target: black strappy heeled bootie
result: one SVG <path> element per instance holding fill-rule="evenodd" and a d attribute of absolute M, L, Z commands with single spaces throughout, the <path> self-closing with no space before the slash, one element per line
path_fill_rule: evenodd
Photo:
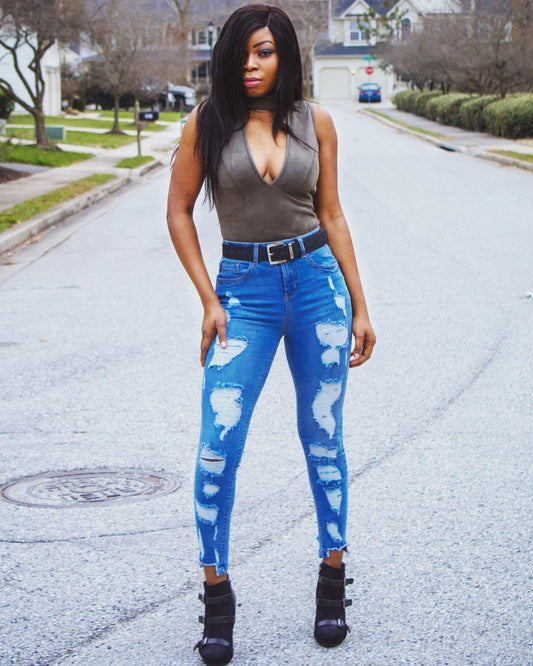
<path fill-rule="evenodd" d="M 205 605 L 205 616 L 199 616 L 199 621 L 204 624 L 203 638 L 195 645 L 194 650 L 198 649 L 203 662 L 210 666 L 223 666 L 229 663 L 233 656 L 233 626 L 235 621 L 236 599 L 229 578 L 214 585 L 208 585 L 204 582 L 204 595 L 200 594 L 199 598 Z"/>
<path fill-rule="evenodd" d="M 316 591 L 316 613 L 314 631 L 315 640 L 323 647 L 334 647 L 342 643 L 350 629 L 345 620 L 345 607 L 352 605 L 352 599 L 345 599 L 345 586 L 354 583 L 352 578 L 346 579 L 344 563 L 341 568 L 331 567 L 323 562 L 320 566 L 319 575 Z"/>

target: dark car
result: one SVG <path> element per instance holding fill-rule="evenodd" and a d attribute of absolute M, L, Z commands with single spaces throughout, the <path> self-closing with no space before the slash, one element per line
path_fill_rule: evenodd
<path fill-rule="evenodd" d="M 191 87 L 178 85 L 173 85 L 169 83 L 166 91 L 161 91 L 159 98 L 159 105 L 162 110 L 175 111 L 191 111 L 197 103 L 195 90 Z"/>
<path fill-rule="evenodd" d="M 363 83 L 359 88 L 359 102 L 366 102 L 370 103 L 375 102 L 381 102 L 381 87 L 376 83 Z"/>

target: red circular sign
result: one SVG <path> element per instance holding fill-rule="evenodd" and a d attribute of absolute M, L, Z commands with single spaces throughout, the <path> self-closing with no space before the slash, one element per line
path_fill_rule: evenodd
<path fill-rule="evenodd" d="M 372 75 L 374 71 L 374 68 L 370 65 L 365 68 L 366 75 Z"/>

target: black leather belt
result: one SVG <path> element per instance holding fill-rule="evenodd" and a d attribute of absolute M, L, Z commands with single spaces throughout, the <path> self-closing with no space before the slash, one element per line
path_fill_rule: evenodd
<path fill-rule="evenodd" d="M 327 243 L 328 238 L 326 230 L 320 230 L 312 234 L 301 239 L 306 252 L 303 252 L 299 241 L 297 240 L 276 242 L 267 244 L 259 244 L 234 245 L 223 243 L 223 247 L 222 251 L 223 257 L 230 259 L 253 262 L 254 260 L 254 250 L 256 245 L 258 250 L 257 259 L 260 263 L 267 261 L 272 265 L 284 263 L 293 259 L 298 258 L 323 246 Z"/>

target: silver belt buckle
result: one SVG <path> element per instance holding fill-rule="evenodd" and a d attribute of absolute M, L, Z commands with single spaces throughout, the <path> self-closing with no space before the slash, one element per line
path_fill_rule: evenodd
<path fill-rule="evenodd" d="M 294 259 L 294 254 L 293 247 L 292 243 L 279 242 L 277 243 L 271 243 L 266 246 L 268 260 L 270 265 L 275 265 L 285 263 L 290 260 Z M 272 248 L 276 247 L 280 247 L 283 246 L 288 246 L 289 250 L 289 258 L 287 259 L 273 260 L 271 252 L 272 252 Z"/>

